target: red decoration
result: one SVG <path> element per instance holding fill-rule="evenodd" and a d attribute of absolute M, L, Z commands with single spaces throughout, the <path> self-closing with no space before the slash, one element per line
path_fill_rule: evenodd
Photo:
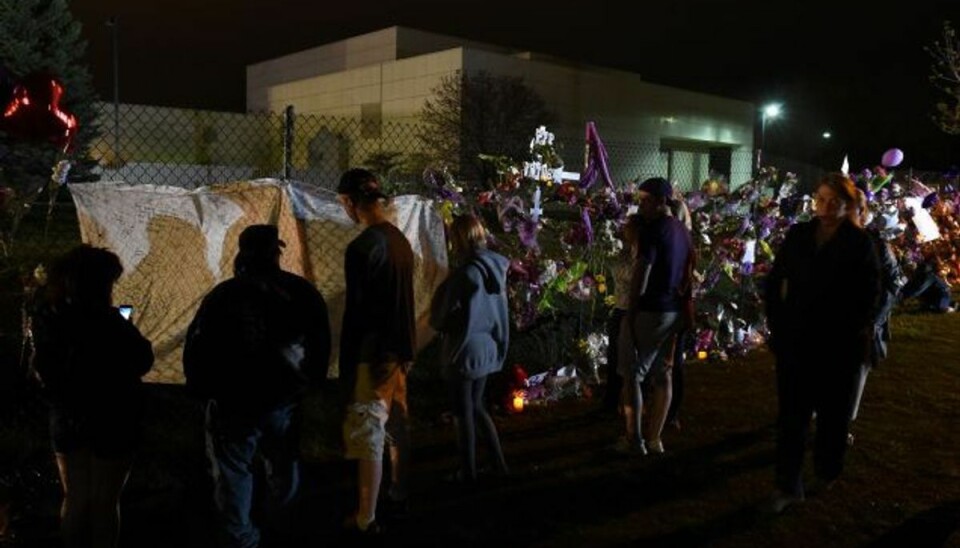
<path fill-rule="evenodd" d="M 74 115 L 61 109 L 60 104 L 65 89 L 58 80 L 46 74 L 36 73 L 26 77 L 14 87 L 12 97 L 3 109 L 1 129 L 16 138 L 33 141 L 48 141 L 53 143 L 65 152 L 69 150 L 78 128 L 77 120 Z"/>

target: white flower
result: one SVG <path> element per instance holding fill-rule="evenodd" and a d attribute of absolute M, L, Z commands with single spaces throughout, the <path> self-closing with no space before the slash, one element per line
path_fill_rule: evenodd
<path fill-rule="evenodd" d="M 537 282 L 542 286 L 544 286 L 552 282 L 558 276 L 558 267 L 556 261 L 550 260 L 545 262 L 545 266 Z"/>

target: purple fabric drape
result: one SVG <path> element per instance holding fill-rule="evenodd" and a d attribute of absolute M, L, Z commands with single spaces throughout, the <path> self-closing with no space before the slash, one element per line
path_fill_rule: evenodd
<path fill-rule="evenodd" d="M 587 189 L 595 183 L 598 177 L 602 177 L 605 183 L 613 192 L 612 200 L 616 205 L 616 188 L 609 171 L 607 151 L 596 129 L 595 122 L 587 122 L 585 134 L 585 143 L 586 153 L 583 171 L 580 178 L 579 185 L 580 189 Z"/>

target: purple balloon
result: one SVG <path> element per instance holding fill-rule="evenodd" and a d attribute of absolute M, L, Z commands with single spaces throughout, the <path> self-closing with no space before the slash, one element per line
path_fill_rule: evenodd
<path fill-rule="evenodd" d="M 904 157 L 903 151 L 897 148 L 891 148 L 884 153 L 881 160 L 881 164 L 885 167 L 890 168 L 898 166 L 903 161 Z"/>

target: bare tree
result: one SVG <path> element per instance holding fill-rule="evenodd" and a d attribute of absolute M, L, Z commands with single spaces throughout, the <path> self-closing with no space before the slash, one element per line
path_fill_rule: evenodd
<path fill-rule="evenodd" d="M 521 78 L 479 72 L 474 74 L 460 73 L 444 77 L 439 85 L 432 90 L 432 97 L 425 102 L 421 115 L 424 123 L 421 136 L 427 148 L 427 153 L 437 161 L 446 164 L 462 180 L 482 183 L 492 176 L 490 169 L 479 159 L 479 155 L 506 156 L 515 159 L 527 159 L 530 136 L 537 126 L 552 124 L 554 117 L 542 97 Z"/>
<path fill-rule="evenodd" d="M 960 40 L 950 22 L 946 21 L 943 26 L 943 35 L 927 50 L 934 60 L 931 69 L 930 82 L 940 91 L 947 95 L 947 99 L 936 104 L 936 112 L 933 117 L 934 121 L 940 129 L 946 133 L 954 135 L 960 135 Z"/>

